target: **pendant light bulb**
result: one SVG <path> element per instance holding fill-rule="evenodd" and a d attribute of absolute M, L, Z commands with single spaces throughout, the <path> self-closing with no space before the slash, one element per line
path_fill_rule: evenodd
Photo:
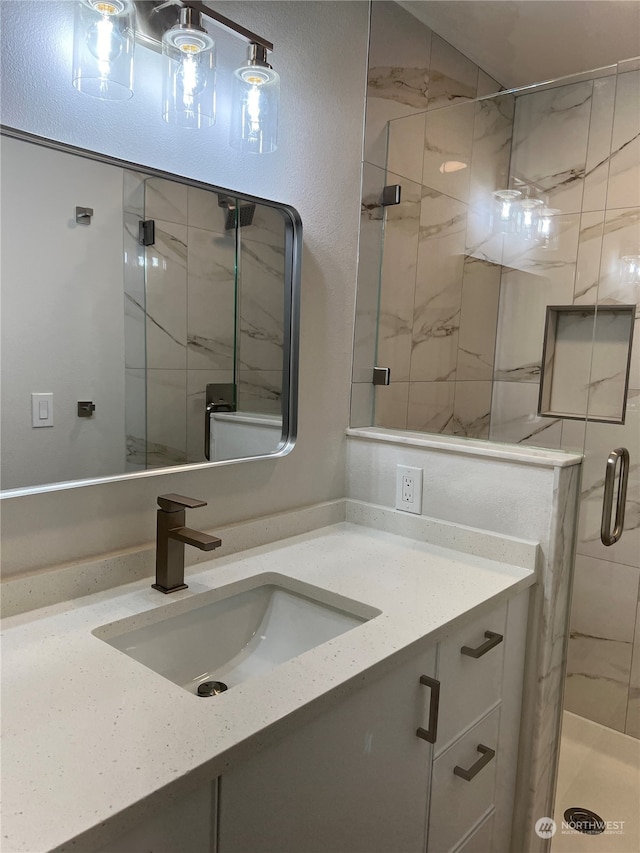
<path fill-rule="evenodd" d="M 278 111 L 279 103 L 279 85 L 280 77 L 266 60 L 267 51 L 263 46 L 251 42 L 247 62 L 235 71 L 230 144 L 239 151 L 253 153 L 269 153 L 277 150 Z"/>
<path fill-rule="evenodd" d="M 133 96 L 133 66 L 134 46 L 133 6 L 128 0 L 83 0 L 76 5 L 76 14 L 74 38 L 73 86 L 81 92 L 105 100 L 127 100 Z"/>
<path fill-rule="evenodd" d="M 180 22 L 165 33 L 162 42 L 164 69 L 164 80 L 163 117 L 166 122 L 196 129 L 212 126 L 215 122 L 215 42 L 201 25 L 201 14 L 188 6 L 180 9 Z"/>

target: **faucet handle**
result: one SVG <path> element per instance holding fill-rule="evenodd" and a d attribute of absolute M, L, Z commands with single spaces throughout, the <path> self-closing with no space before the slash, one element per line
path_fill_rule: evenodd
<path fill-rule="evenodd" d="M 207 502 L 172 493 L 158 496 L 157 501 L 160 508 L 168 512 L 177 512 L 183 509 L 190 508 L 197 508 L 206 506 Z"/>

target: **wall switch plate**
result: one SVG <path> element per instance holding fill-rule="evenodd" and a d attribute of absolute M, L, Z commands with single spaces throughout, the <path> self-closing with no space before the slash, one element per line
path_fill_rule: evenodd
<path fill-rule="evenodd" d="M 395 505 L 397 509 L 421 515 L 422 505 L 423 468 L 421 468 L 398 465 L 396 476 L 396 501 Z"/>
<path fill-rule="evenodd" d="M 32 411 L 32 428 L 53 427 L 53 393 L 31 393 Z"/>

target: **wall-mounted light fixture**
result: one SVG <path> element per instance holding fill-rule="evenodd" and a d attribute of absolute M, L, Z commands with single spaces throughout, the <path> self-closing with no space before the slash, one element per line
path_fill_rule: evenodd
<path fill-rule="evenodd" d="M 135 43 L 134 34 L 134 4 L 128 0 L 83 0 L 76 5 L 75 17 L 72 84 L 81 92 L 104 100 L 127 100 L 133 96 L 133 64 Z"/>
<path fill-rule="evenodd" d="M 494 233 L 511 236 L 527 243 L 546 249 L 555 249 L 557 242 L 557 218 L 561 211 L 548 206 L 544 190 L 535 184 L 513 177 L 513 187 L 496 190 L 492 193 L 491 226 Z"/>
<path fill-rule="evenodd" d="M 278 109 L 279 99 L 279 76 L 267 61 L 267 50 L 261 45 L 252 42 L 249 46 L 247 62 L 235 71 L 231 126 L 231 145 L 238 150 L 257 153 L 268 153 L 274 151 L 277 146 Z"/>
<path fill-rule="evenodd" d="M 235 71 L 230 140 L 232 146 L 242 151 L 267 154 L 277 149 L 279 77 L 267 60 L 268 52 L 273 50 L 273 43 L 198 2 L 142 0 L 77 0 L 74 38 L 73 85 L 81 92 L 106 100 L 124 100 L 133 96 L 134 66 L 134 50 L 136 43 L 163 54 L 163 119 L 169 123 L 196 129 L 211 127 L 215 121 L 215 43 L 202 22 L 206 19 L 242 38 L 249 45 L 247 62 Z"/>

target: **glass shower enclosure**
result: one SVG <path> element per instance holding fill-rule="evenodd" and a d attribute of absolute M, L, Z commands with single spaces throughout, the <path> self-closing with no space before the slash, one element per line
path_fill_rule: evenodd
<path fill-rule="evenodd" d="M 353 387 L 362 417 L 351 426 L 373 426 L 577 451 L 584 457 L 564 709 L 634 737 L 640 737 L 640 324 L 640 64 L 636 59 L 574 77 L 453 104 L 389 122 L 386 171 L 365 163 Z M 371 367 L 390 368 L 390 384 L 371 386 Z M 378 286 L 362 287 L 363 277 Z"/>

